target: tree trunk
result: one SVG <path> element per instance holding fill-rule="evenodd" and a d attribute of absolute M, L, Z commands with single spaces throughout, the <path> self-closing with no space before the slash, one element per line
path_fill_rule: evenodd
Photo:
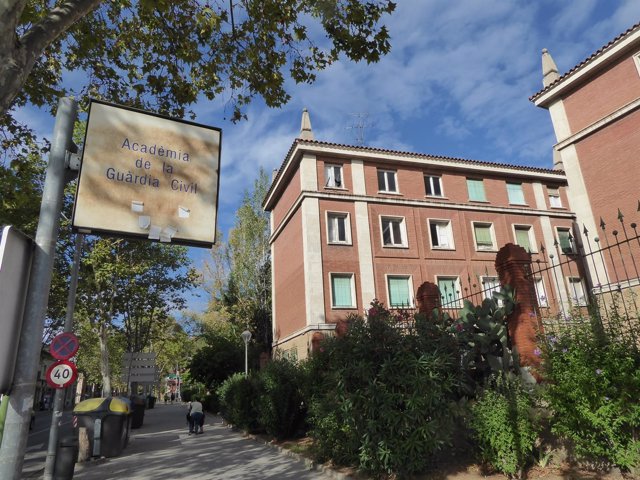
<path fill-rule="evenodd" d="M 101 322 L 100 328 L 99 337 L 101 360 L 102 389 L 102 397 L 107 397 L 111 395 L 110 367 L 107 343 L 108 335 L 108 330 L 105 324 Z"/>

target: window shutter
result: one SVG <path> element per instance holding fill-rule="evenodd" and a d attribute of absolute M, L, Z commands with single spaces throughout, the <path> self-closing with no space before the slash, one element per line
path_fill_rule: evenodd
<path fill-rule="evenodd" d="M 483 182 L 482 180 L 471 179 L 467 179 L 468 192 L 470 200 L 479 201 L 486 201 L 484 189 Z"/>
<path fill-rule="evenodd" d="M 334 275 L 332 278 L 333 284 L 332 293 L 333 297 L 332 299 L 334 307 L 352 307 L 353 305 L 351 297 L 351 276 L 347 275 Z"/>
<path fill-rule="evenodd" d="M 515 232 L 516 236 L 516 243 L 520 246 L 524 248 L 529 252 L 531 252 L 531 248 L 529 236 L 529 229 L 521 228 L 516 228 Z"/>
<path fill-rule="evenodd" d="M 524 193 L 523 195 L 522 185 L 513 183 L 507 183 L 507 188 L 509 203 L 514 204 L 525 204 Z"/>
<path fill-rule="evenodd" d="M 479 246 L 493 246 L 493 243 L 491 235 L 490 226 L 482 225 L 476 225 L 474 226 L 476 238 L 476 244 Z"/>
<path fill-rule="evenodd" d="M 407 277 L 388 277 L 389 294 L 390 296 L 389 302 L 391 307 L 407 307 L 411 305 L 411 298 L 409 292 L 409 283 Z"/>

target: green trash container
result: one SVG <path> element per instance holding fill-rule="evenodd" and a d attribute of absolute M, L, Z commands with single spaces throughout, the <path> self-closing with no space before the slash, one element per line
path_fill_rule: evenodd
<path fill-rule="evenodd" d="M 145 397 L 136 395 L 132 395 L 130 399 L 131 401 L 131 428 L 136 429 L 142 427 L 144 418 L 145 406 Z"/>
<path fill-rule="evenodd" d="M 77 439 L 80 427 L 86 427 L 90 444 L 90 455 L 96 457 L 114 457 L 120 455 L 128 442 L 131 423 L 130 406 L 127 400 L 116 398 L 109 397 L 105 398 L 96 398 L 83 401 L 77 404 L 73 411 L 74 419 L 73 423 Z"/>

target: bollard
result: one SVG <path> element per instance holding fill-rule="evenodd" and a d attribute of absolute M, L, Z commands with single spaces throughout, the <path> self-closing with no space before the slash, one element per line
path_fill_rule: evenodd
<path fill-rule="evenodd" d="M 54 480 L 73 480 L 75 465 L 78 455 L 78 444 L 77 439 L 73 436 L 67 436 L 60 440 L 57 447 L 56 459 L 54 471 Z"/>

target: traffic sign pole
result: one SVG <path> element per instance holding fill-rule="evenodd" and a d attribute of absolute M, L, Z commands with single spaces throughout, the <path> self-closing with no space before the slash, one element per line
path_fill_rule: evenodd
<path fill-rule="evenodd" d="M 55 246 L 58 239 L 65 183 L 65 163 L 66 153 L 73 147 L 72 136 L 77 113 L 77 103 L 72 98 L 64 97 L 59 100 L 46 173 L 36 237 L 36 248 L 33 260 L 18 353 L 18 357 L 5 425 L 3 441 L 0 447 L 0 477 L 4 480 L 18 480 L 21 476 L 22 467 L 26 450 L 30 412 L 33 406 L 34 396 L 42 342 L 42 338 L 53 269 Z"/>
<path fill-rule="evenodd" d="M 59 426 L 63 411 L 64 401 L 65 389 L 55 390 L 53 406 L 53 411 L 50 430 L 48 448 L 45 463 L 44 480 L 52 480 L 55 472 L 55 466 L 57 447 L 59 436 Z M 73 264 L 71 274 L 71 278 L 67 301 L 67 305 L 64 329 L 64 333 L 70 333 L 73 328 L 73 317 L 78 279 L 79 264 L 81 256 L 84 239 L 84 234 L 77 234 L 75 240 L 75 247 Z M 71 355 L 76 354 L 78 345 L 76 343 L 75 350 Z"/>

